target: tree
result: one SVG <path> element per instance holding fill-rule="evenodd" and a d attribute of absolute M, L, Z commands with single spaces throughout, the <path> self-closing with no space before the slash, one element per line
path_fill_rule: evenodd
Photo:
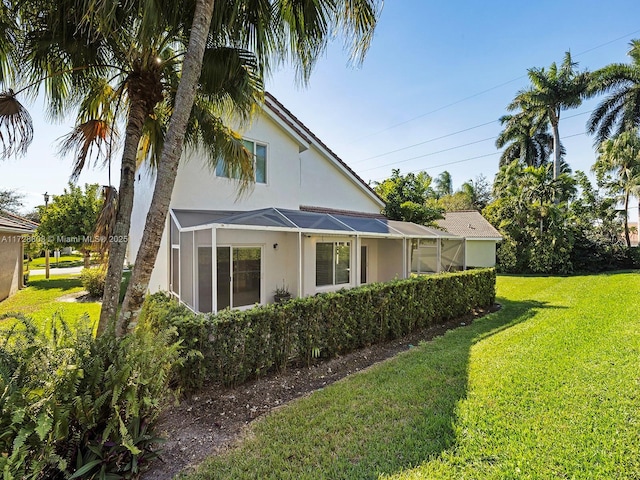
<path fill-rule="evenodd" d="M 541 68 L 532 68 L 527 72 L 532 85 L 529 89 L 520 91 L 512 102 L 507 108 L 510 111 L 520 110 L 528 113 L 538 118 L 545 118 L 551 125 L 553 144 L 553 177 L 558 178 L 561 172 L 561 148 L 559 128 L 559 124 L 561 113 L 565 109 L 578 107 L 586 94 L 589 80 L 589 73 L 577 71 L 577 63 L 573 62 L 570 53 L 566 51 L 564 61 L 559 67 L 553 62 L 548 70 Z"/>
<path fill-rule="evenodd" d="M 231 38 L 233 44 L 251 50 L 261 66 L 268 67 L 271 58 L 292 60 L 298 69 L 301 80 L 306 81 L 316 60 L 324 51 L 331 36 L 340 30 L 351 44 L 352 59 L 356 62 L 362 61 L 372 38 L 379 11 L 376 0 L 329 0 L 300 4 L 296 2 L 268 2 L 256 3 L 232 2 L 216 2 L 217 9 L 212 14 L 214 0 L 197 0 L 196 12 L 180 84 L 177 100 L 157 173 L 154 192 L 134 270 L 121 312 L 119 323 L 125 325 L 136 319 L 142 305 L 158 250 L 168 211 L 171 195 L 182 150 L 182 141 L 185 131 L 185 118 L 189 115 L 200 70 L 203 64 L 202 53 L 207 41 L 207 24 L 212 25 L 208 33 L 215 38 L 224 39 Z M 221 11 L 229 11 L 233 13 L 228 24 L 218 21 L 225 16 L 216 15 Z M 253 24 L 246 19 L 255 19 L 257 23 Z"/>
<path fill-rule="evenodd" d="M 474 180 L 470 180 L 462 184 L 462 185 L 459 191 L 463 193 L 469 200 L 472 208 L 481 212 L 491 200 L 491 188 L 486 178 L 483 174 L 479 174 Z"/>
<path fill-rule="evenodd" d="M 399 169 L 394 169 L 390 178 L 375 184 L 374 189 L 379 196 L 384 200 L 385 206 L 382 212 L 388 219 L 412 222 L 425 225 L 431 225 L 436 220 L 442 218 L 443 209 L 428 202 L 434 199 L 434 193 L 431 187 L 432 178 L 426 172 L 412 173 L 401 175 Z"/>
<path fill-rule="evenodd" d="M 572 271 L 571 255 L 574 241 L 573 231 L 568 220 L 567 202 L 575 195 L 575 181 L 567 172 L 554 179 L 551 165 L 536 167 L 524 167 L 519 160 L 514 160 L 511 164 L 501 167 L 494 183 L 494 200 L 484 209 L 483 214 L 505 237 L 498 248 L 498 266 L 503 271 L 515 273 L 531 272 L 536 273 L 568 273 Z"/>
<path fill-rule="evenodd" d="M 448 171 L 444 171 L 434 180 L 434 187 L 435 197 L 438 198 L 442 197 L 446 195 L 451 195 L 453 192 L 453 184 L 451 175 Z"/>
<path fill-rule="evenodd" d="M 2 189 L 0 192 L 0 212 L 3 211 L 9 212 L 15 214 L 17 214 L 19 210 L 23 205 L 22 201 L 24 197 L 24 194 L 19 193 L 15 190 L 7 189 Z"/>
<path fill-rule="evenodd" d="M 89 267 L 89 259 L 93 241 L 93 234 L 101 207 L 100 189 L 98 184 L 85 184 L 84 189 L 69 183 L 63 194 L 54 196 L 52 202 L 46 207 L 40 207 L 41 215 L 40 224 L 36 230 L 39 237 L 51 239 L 47 242 L 47 247 L 62 248 L 71 247 L 84 253 L 85 267 Z"/>
<path fill-rule="evenodd" d="M 495 142 L 497 149 L 506 147 L 501 155 L 499 165 L 504 166 L 515 160 L 521 161 L 524 165 L 538 167 L 547 163 L 553 150 L 553 138 L 549 131 L 549 123 L 544 115 L 537 115 L 533 112 L 523 110 L 515 114 L 502 116 L 499 120 L 504 129 L 499 135 Z"/>
<path fill-rule="evenodd" d="M 136 166 L 146 159 L 156 163 L 163 145 L 166 124 L 174 108 L 181 105 L 176 99 L 183 57 L 189 58 L 184 31 L 189 32 L 188 16 L 201 21 L 200 12 L 192 13 L 196 5 L 170 2 L 160 8 L 153 2 L 97 3 L 86 9 L 84 3 L 71 0 L 67 3 L 47 2 L 32 9 L 30 3 L 20 10 L 24 51 L 22 55 L 31 81 L 23 90 L 29 91 L 44 83 L 52 114 L 61 115 L 72 106 L 78 107 L 77 126 L 62 144 L 62 152 L 75 152 L 75 162 L 72 177 L 76 177 L 87 163 L 104 159 L 110 165 L 111 146 L 117 139 L 115 125 L 119 118 L 124 122 L 125 130 L 120 168 L 120 186 L 115 197 L 113 188 L 107 189 L 113 211 L 101 216 L 110 220 L 109 237 L 117 240 L 109 244 L 109 256 L 99 331 L 103 331 L 116 314 L 133 201 Z M 227 127 L 221 119 L 232 115 L 241 120 L 248 118 L 263 92 L 261 67 L 252 53 L 238 48 L 225 30 L 216 37 L 233 42 L 229 47 L 225 41 L 212 41 L 207 50 L 207 73 L 195 78 L 201 90 L 193 117 L 188 112 L 188 140 L 193 145 L 203 145 L 213 165 L 224 155 L 225 168 L 240 172 L 246 184 L 251 174 L 252 162 L 238 135 Z M 30 119 L 16 98 L 19 93 L 10 90 L 0 98 L 0 118 L 6 113 L 8 138 L 24 146 L 28 144 L 26 136 L 15 134 L 30 125 Z M 219 23 L 226 26 L 230 19 L 222 18 Z M 224 10 L 227 16 L 238 12 Z M 206 37 L 209 23 L 202 31 Z"/>
<path fill-rule="evenodd" d="M 592 75 L 589 91 L 591 95 L 605 93 L 609 94 L 596 108 L 592 113 L 587 124 L 588 133 L 596 134 L 596 145 L 598 146 L 613 135 L 619 135 L 628 129 L 640 127 L 640 40 L 635 39 L 630 42 L 630 49 L 628 53 L 632 60 L 630 64 L 613 64 L 596 71 Z"/>
<path fill-rule="evenodd" d="M 626 246 L 631 246 L 628 222 L 629 199 L 632 194 L 637 195 L 640 190 L 640 138 L 638 134 L 638 129 L 632 129 L 623 132 L 613 138 L 603 141 L 599 149 L 599 155 L 592 169 L 596 174 L 599 185 L 604 186 L 614 195 L 621 195 L 623 201 L 624 215 L 624 227 Z"/>

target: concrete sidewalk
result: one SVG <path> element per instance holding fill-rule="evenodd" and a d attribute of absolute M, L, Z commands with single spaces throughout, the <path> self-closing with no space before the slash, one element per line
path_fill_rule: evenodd
<path fill-rule="evenodd" d="M 50 268 L 50 276 L 72 274 L 79 274 L 84 267 L 80 266 L 78 267 L 72 267 Z M 45 269 L 32 269 L 29 271 L 30 275 L 45 275 Z"/>

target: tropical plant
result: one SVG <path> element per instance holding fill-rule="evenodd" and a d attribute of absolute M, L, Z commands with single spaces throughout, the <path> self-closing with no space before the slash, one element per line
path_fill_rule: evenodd
<path fill-rule="evenodd" d="M 640 191 L 640 138 L 638 134 L 638 129 L 632 129 L 623 132 L 613 138 L 605 140 L 600 145 L 598 158 L 592 168 L 596 174 L 599 185 L 605 187 L 610 193 L 621 196 L 623 202 L 624 216 L 624 228 L 626 245 L 631 246 L 628 221 L 629 200 L 631 195 L 637 195 Z"/>
<path fill-rule="evenodd" d="M 504 129 L 499 135 L 495 143 L 497 148 L 505 148 L 501 155 L 499 165 L 504 166 L 515 160 L 520 160 L 524 165 L 538 167 L 546 164 L 550 159 L 553 149 L 553 138 L 549 132 L 549 124 L 545 116 L 537 115 L 528 111 L 521 111 L 515 114 L 504 115 L 499 120 Z"/>
<path fill-rule="evenodd" d="M 436 198 L 440 198 L 446 195 L 451 195 L 453 192 L 453 183 L 451 175 L 448 171 L 443 171 L 434 181 L 434 193 Z"/>
<path fill-rule="evenodd" d="M 559 66 L 553 62 L 547 71 L 543 68 L 529 68 L 528 75 L 531 82 L 531 87 L 518 93 L 507 109 L 513 111 L 519 110 L 534 119 L 546 119 L 551 126 L 553 142 L 553 177 L 557 179 L 561 172 L 561 148 L 559 128 L 560 117 L 563 110 L 578 107 L 586 93 L 590 75 L 585 71 L 581 72 L 577 70 L 577 63 L 573 62 L 570 53 L 566 51 L 563 63 Z"/>
<path fill-rule="evenodd" d="M 7 314 L 0 317 L 5 322 L 15 322 L 11 328 L 4 328 L 0 334 L 0 448 L 3 453 L 0 457 L 0 468 L 4 478 L 103 478 L 107 479 L 136 478 L 155 455 L 152 444 L 157 441 L 153 433 L 154 426 L 165 400 L 170 373 L 178 356 L 179 345 L 172 340 L 173 334 L 169 331 L 156 332 L 140 329 L 119 341 L 111 331 L 95 339 L 88 318 L 81 320 L 74 331 L 61 318 L 55 317 L 44 330 L 37 329 L 28 318 Z"/>
<path fill-rule="evenodd" d="M 596 142 L 598 146 L 608 138 L 614 135 L 619 135 L 628 129 L 640 127 L 640 40 L 631 40 L 628 54 L 631 58 L 631 64 L 612 64 L 593 72 L 589 89 L 590 95 L 607 93 L 608 95 L 596 108 L 592 113 L 587 124 L 588 133 L 596 134 Z"/>

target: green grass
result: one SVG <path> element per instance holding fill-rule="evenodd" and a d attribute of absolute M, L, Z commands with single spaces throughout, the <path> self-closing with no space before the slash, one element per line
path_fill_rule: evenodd
<path fill-rule="evenodd" d="M 71 255 L 61 256 L 57 261 L 52 254 L 50 257 L 50 268 L 80 267 L 84 266 L 84 257 L 81 255 Z M 35 258 L 29 262 L 29 269 L 45 269 L 46 259 L 43 257 L 39 258 Z M 91 263 L 92 265 L 96 264 L 96 260 L 92 260 Z"/>
<path fill-rule="evenodd" d="M 210 458 L 190 479 L 259 478 L 290 479 L 315 478 L 471 479 L 640 478 L 640 331 L 634 292 L 640 290 L 640 275 L 633 273 L 575 277 L 498 277 L 498 295 L 504 309 L 413 349 L 388 362 L 344 380 L 304 398 L 253 424 L 245 441 L 225 455 Z"/>
<path fill-rule="evenodd" d="M 27 287 L 0 303 L 0 314 L 12 312 L 18 312 L 30 317 L 39 325 L 59 313 L 68 324 L 73 326 L 82 315 L 88 314 L 92 321 L 98 321 L 100 310 L 100 302 L 67 302 L 58 300 L 63 296 L 83 291 L 78 275 L 56 275 L 47 280 L 42 276 L 31 276 Z"/>

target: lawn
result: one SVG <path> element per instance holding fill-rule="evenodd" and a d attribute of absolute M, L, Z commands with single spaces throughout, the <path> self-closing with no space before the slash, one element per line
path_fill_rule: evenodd
<path fill-rule="evenodd" d="M 57 313 L 72 326 L 83 315 L 87 313 L 92 321 L 97 321 L 100 313 L 100 302 L 78 302 L 62 301 L 61 297 L 73 294 L 84 290 L 77 275 L 56 275 L 47 280 L 42 276 L 30 276 L 28 287 L 18 292 L 14 295 L 0 303 L 0 314 L 12 312 L 19 312 L 32 318 L 36 323 L 41 324 Z"/>
<path fill-rule="evenodd" d="M 75 255 L 66 255 L 62 256 L 57 259 L 52 255 L 50 257 L 50 268 L 80 267 L 84 266 L 84 259 L 83 255 L 73 254 Z M 36 258 L 28 262 L 29 269 L 45 269 L 46 260 L 43 256 L 39 258 Z M 91 264 L 93 265 L 97 264 L 97 260 L 92 259 Z"/>
<path fill-rule="evenodd" d="M 501 276 L 498 280 L 498 302 L 503 305 L 502 310 L 417 347 L 385 363 L 312 394 L 253 424 L 243 443 L 224 455 L 213 457 L 187 479 L 262 478 L 287 479 L 314 478 L 470 479 L 539 478 L 640 478 L 640 331 L 634 292 L 640 290 L 640 273 L 623 273 L 611 275 L 564 277 L 527 277 Z"/>

